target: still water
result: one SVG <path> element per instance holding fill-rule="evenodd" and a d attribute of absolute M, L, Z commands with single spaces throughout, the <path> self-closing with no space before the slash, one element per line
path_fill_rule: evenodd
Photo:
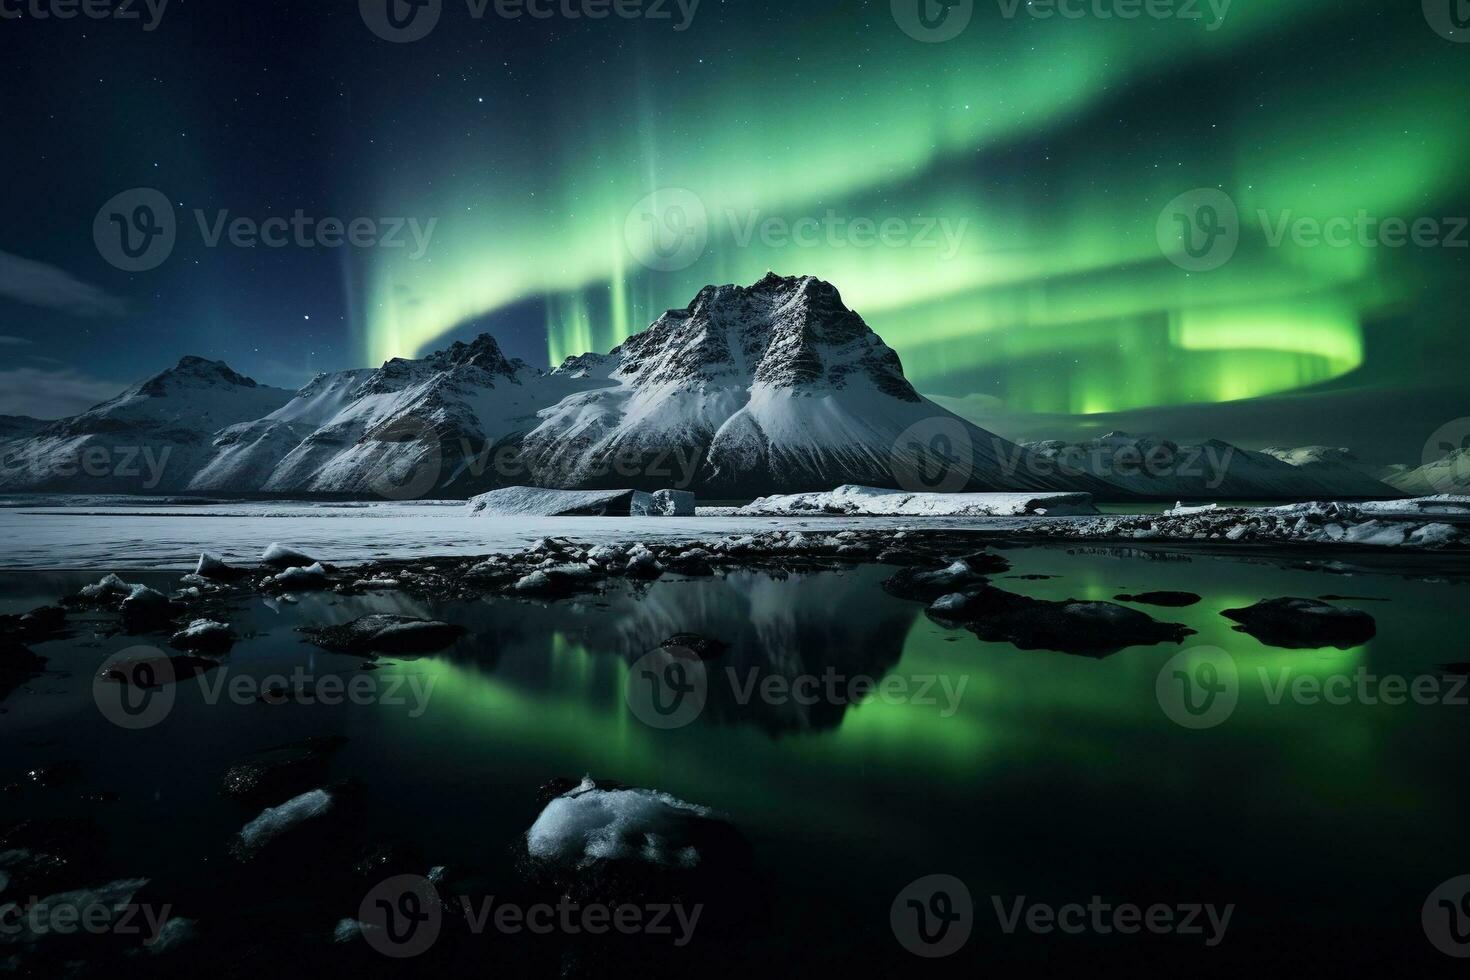
<path fill-rule="evenodd" d="M 618 587 L 603 597 L 545 605 L 505 599 L 434 604 L 391 593 L 358 598 L 302 594 L 295 605 L 243 599 L 231 614 L 241 640 L 220 669 L 178 685 L 174 707 L 151 729 L 123 732 L 103 718 L 92 698 L 92 677 L 103 660 L 140 640 L 83 630 L 75 638 L 37 646 L 52 670 L 0 704 L 0 785 L 37 766 L 80 762 L 78 783 L 0 794 L 7 819 L 87 814 L 104 825 L 111 861 L 137 875 L 209 876 L 211 855 L 259 810 L 218 795 L 219 774 L 252 752 L 312 736 L 345 735 L 329 777 L 360 781 L 375 834 L 415 841 L 435 865 L 476 869 L 488 881 L 513 878 L 511 846 L 538 816 L 537 789 L 551 777 L 592 777 L 659 789 L 721 811 L 749 838 L 772 897 L 772 924 L 743 951 L 752 961 L 795 971 L 831 967 L 862 974 L 1086 965 L 1092 974 L 1169 962 L 1207 974 L 1265 961 L 1323 968 L 1372 962 L 1436 971 L 1453 964 L 1426 939 L 1420 908 L 1439 883 L 1470 871 L 1465 759 L 1470 710 L 1464 703 L 1381 703 L 1382 677 L 1432 678 L 1439 702 L 1468 697 L 1438 666 L 1464 660 L 1464 584 L 1400 567 L 1344 575 L 1204 554 L 1042 546 L 1007 549 L 1015 568 L 993 584 L 1037 597 L 1101 599 L 1164 588 L 1203 595 L 1191 608 L 1136 607 L 1198 631 L 1183 644 L 1127 649 L 1104 659 L 1020 650 L 943 627 L 879 587 L 890 567 L 775 577 L 754 573 Z M 640 722 L 624 698 L 630 663 L 681 631 L 730 644 L 710 665 L 710 704 L 691 725 L 664 731 Z M 1234 906 L 1228 928 L 1216 946 L 1201 936 L 1006 931 L 1003 920 L 1017 905 L 1087 903 L 1096 896 L 1109 903 Z M 1356 649 L 1278 650 L 1236 631 L 1219 612 L 1270 597 L 1344 595 L 1377 618 L 1377 638 Z M 375 610 L 446 620 L 471 631 L 442 655 L 384 660 L 379 671 L 303 643 L 296 626 L 345 622 Z M 890 926 L 890 905 L 913 880 L 940 873 L 964 881 L 973 907 L 972 935 L 960 952 L 943 960 L 918 959 L 902 948 Z M 1226 650 L 1238 669 L 1237 705 L 1212 728 L 1187 729 L 1161 708 L 1158 677 L 1177 653 L 1202 646 Z M 254 682 L 295 671 L 367 685 L 362 703 L 272 705 L 219 693 L 221 678 Z M 54 602 L 96 575 L 33 573 L 0 576 L 0 612 Z M 770 676 L 832 678 L 814 704 L 759 692 Z M 887 680 L 882 693 L 849 704 L 846 680 Z M 168 588 L 176 577 L 142 572 L 126 578 Z M 354 910 L 323 910 L 324 928 Z M 83 790 L 109 790 L 115 800 L 83 799 Z"/>

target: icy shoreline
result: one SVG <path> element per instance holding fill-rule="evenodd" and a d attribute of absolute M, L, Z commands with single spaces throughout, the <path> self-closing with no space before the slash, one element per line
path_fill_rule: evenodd
<path fill-rule="evenodd" d="M 112 504 L 105 510 L 37 506 L 0 508 L 0 569 L 192 570 L 201 552 L 209 551 L 232 563 L 252 563 L 271 542 L 284 541 L 343 566 L 383 560 L 484 556 L 518 551 L 541 537 L 564 537 L 595 545 L 702 543 L 775 531 L 798 531 L 825 536 L 851 530 L 860 532 L 941 531 L 984 537 L 1018 537 L 1043 541 L 1096 540 L 1178 542 L 1410 550 L 1460 550 L 1470 546 L 1470 499 L 1441 497 L 1381 504 L 1301 504 L 1267 508 L 1205 508 L 1176 513 L 1066 517 L 889 516 L 813 515 L 776 517 L 701 509 L 696 517 L 470 517 L 462 503 L 380 503 L 356 506 L 255 502 L 180 507 Z"/>

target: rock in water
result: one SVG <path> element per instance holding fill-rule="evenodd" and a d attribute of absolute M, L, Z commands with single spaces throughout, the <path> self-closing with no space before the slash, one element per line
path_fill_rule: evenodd
<path fill-rule="evenodd" d="M 329 581 L 326 569 L 318 562 L 307 566 L 291 566 L 271 578 L 270 582 L 280 588 L 295 590 L 318 590 L 327 588 Z"/>
<path fill-rule="evenodd" d="M 985 585 L 982 589 L 942 596 L 927 609 L 930 616 L 944 624 L 962 624 L 986 642 L 1008 642 L 1023 650 L 1045 649 L 1096 657 L 1104 657 L 1127 647 L 1181 642 L 1195 631 L 1180 624 L 1160 622 L 1144 613 L 1111 603 L 1071 599 L 1062 601 L 1039 600 Z"/>
<path fill-rule="evenodd" d="M 170 645 L 181 650 L 210 653 L 225 653 L 232 647 L 236 639 L 235 634 L 227 624 L 203 618 L 193 620 L 185 629 L 174 634 L 170 641 Z"/>
<path fill-rule="evenodd" d="M 612 905 L 658 903 L 703 909 L 695 938 L 747 933 L 753 920 L 761 918 L 766 902 L 754 872 L 749 843 L 729 822 L 709 809 L 654 790 L 583 779 L 579 784 L 560 779 L 547 789 L 552 795 L 526 834 L 524 868 L 534 887 L 546 895 L 567 895 L 577 902 Z"/>
<path fill-rule="evenodd" d="M 241 570 L 234 568 L 210 553 L 201 553 L 194 574 L 201 577 L 218 581 L 227 581 L 241 576 Z"/>
<path fill-rule="evenodd" d="M 1332 605 L 1318 600 L 1288 597 L 1261 601 L 1250 607 L 1225 610 L 1221 614 L 1241 624 L 1235 631 L 1247 633 L 1266 645 L 1290 649 L 1313 649 L 1331 646 L 1340 649 L 1348 649 L 1365 643 L 1376 635 L 1376 623 L 1372 616 L 1359 610 Z"/>
<path fill-rule="evenodd" d="M 1115 596 L 1115 601 L 1179 608 L 1191 606 L 1200 602 L 1202 597 L 1194 593 L 1175 591 L 1155 591 L 1137 594 L 1123 594 Z"/>
<path fill-rule="evenodd" d="M 1010 564 L 999 556 L 980 553 L 974 559 L 960 559 L 941 569 L 929 570 L 905 568 L 884 582 L 882 587 L 891 594 L 900 598 L 927 602 L 947 594 L 963 591 L 986 584 L 985 574 L 1008 570 Z"/>
<path fill-rule="evenodd" d="M 247 861 L 271 842 L 300 824 L 326 814 L 333 806 L 333 797 L 325 789 L 315 789 L 294 798 L 276 807 L 267 808 L 258 816 L 244 826 L 231 846 L 231 851 L 238 860 Z"/>
<path fill-rule="evenodd" d="M 302 627 L 298 630 L 308 636 L 311 642 L 332 652 L 355 655 L 369 655 L 374 653 L 403 654 L 422 654 L 438 651 L 455 642 L 464 632 L 463 628 L 440 622 L 389 614 L 371 614 L 342 625 Z"/>

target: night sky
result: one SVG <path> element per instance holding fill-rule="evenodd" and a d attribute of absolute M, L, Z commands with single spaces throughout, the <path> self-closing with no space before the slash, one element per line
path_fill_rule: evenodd
<path fill-rule="evenodd" d="M 1348 445 L 1380 460 L 1416 460 L 1431 431 L 1470 412 L 1465 369 L 1470 342 L 1470 192 L 1470 42 L 1459 0 L 1233 0 L 1177 0 L 1198 18 L 1110 17 L 1129 0 L 1070 0 L 1076 19 L 999 0 L 969 0 L 925 41 L 910 0 L 701 0 L 645 0 L 663 17 L 564 17 L 565 0 L 542 0 L 554 17 L 474 17 L 466 0 L 445 0 L 427 37 L 394 44 L 375 35 L 356 0 L 242 3 L 169 0 L 158 22 L 138 0 L 139 20 L 0 18 L 5 221 L 0 222 L 0 413 L 54 417 L 80 410 L 190 353 L 219 359 L 265 383 L 297 388 L 315 373 L 417 355 L 488 329 L 510 353 L 543 367 L 589 349 L 604 351 L 711 282 L 753 282 L 767 271 L 823 276 L 897 350 L 918 389 L 1008 435 L 1070 437 L 1119 427 L 1183 438 Z M 116 195 L 126 224 L 139 188 L 154 188 L 171 203 L 178 228 L 168 257 L 146 272 L 117 268 L 93 235 Z M 1180 212 L 1205 230 L 1204 189 L 1217 191 L 1239 215 L 1233 253 L 1192 260 L 1173 231 Z M 316 234 L 277 248 L 206 241 L 220 220 L 290 218 L 300 209 Z M 326 219 L 366 219 L 400 245 L 324 245 Z M 1394 248 L 1380 234 L 1392 219 L 1435 225 Z M 1301 221 L 1354 223 L 1331 244 L 1300 235 Z M 0 12 L 50 7 L 56 0 L 0 0 Z"/>

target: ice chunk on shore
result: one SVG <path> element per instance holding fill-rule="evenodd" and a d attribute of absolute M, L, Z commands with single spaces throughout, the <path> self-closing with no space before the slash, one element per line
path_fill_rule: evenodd
<path fill-rule="evenodd" d="M 646 516 L 696 516 L 696 495 L 692 492 L 673 490 L 660 490 L 651 494 L 645 511 Z"/>
<path fill-rule="evenodd" d="M 468 505 L 470 513 L 475 516 L 692 516 L 695 512 L 695 495 L 682 491 L 666 490 L 650 493 L 633 490 L 560 490 L 531 487 L 508 487 L 471 498 Z"/>
<path fill-rule="evenodd" d="M 1099 514 L 1089 493 L 914 493 L 848 485 L 830 491 L 763 497 L 738 510 L 738 514 L 745 516 L 837 515 L 844 516 L 964 516 L 987 517 L 1020 516 L 1087 516 Z"/>
<path fill-rule="evenodd" d="M 633 859 L 663 866 L 692 867 L 698 864 L 701 855 L 692 842 L 697 824 L 715 817 L 710 809 L 681 801 L 666 793 L 645 789 L 600 789 L 587 777 L 578 787 L 550 801 L 527 833 L 528 852 L 532 857 L 584 868 L 602 860 Z"/>
<path fill-rule="evenodd" d="M 261 557 L 262 562 L 273 567 L 286 568 L 310 566 L 317 563 L 315 559 L 298 550 L 277 542 L 272 544 L 267 547 Z"/>
<path fill-rule="evenodd" d="M 1470 495 L 1439 494 L 1430 496 L 1396 500 L 1362 502 L 1355 505 L 1364 513 L 1379 515 L 1437 515 L 1470 517 Z"/>
<path fill-rule="evenodd" d="M 326 569 L 319 562 L 303 567 L 291 567 L 273 577 L 273 581 L 279 586 L 300 589 L 324 588 L 328 581 Z"/>

